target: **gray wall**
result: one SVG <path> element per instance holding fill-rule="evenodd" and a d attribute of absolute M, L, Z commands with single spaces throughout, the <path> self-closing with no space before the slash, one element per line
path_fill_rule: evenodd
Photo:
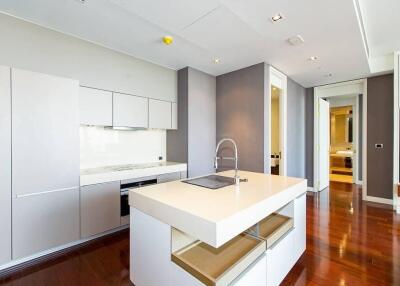
<path fill-rule="evenodd" d="M 389 199 L 393 199 L 393 103 L 393 74 L 368 78 L 367 112 L 367 120 L 368 124 L 367 135 L 367 195 L 377 197 Z M 383 143 L 384 149 L 375 149 L 375 143 Z"/>
<path fill-rule="evenodd" d="M 189 68 L 189 77 L 188 118 L 189 122 L 188 137 L 188 142 L 189 150 L 188 157 L 189 175 L 190 177 L 213 173 L 214 171 L 214 163 L 216 140 L 216 78 L 205 73 Z"/>
<path fill-rule="evenodd" d="M 306 154 L 305 150 L 306 142 L 306 134 L 305 136 L 306 128 L 306 89 L 288 77 L 287 86 L 287 162 L 287 176 L 306 178 L 305 162 Z"/>
<path fill-rule="evenodd" d="M 189 75 L 188 68 L 185 68 L 178 71 L 178 87 L 177 91 L 178 91 L 177 97 L 178 97 L 178 130 L 167 130 L 167 142 L 166 146 L 167 160 L 176 162 L 187 163 L 188 161 L 188 97 L 188 73 Z"/>
<path fill-rule="evenodd" d="M 305 155 L 305 162 L 306 164 L 305 169 L 306 177 L 308 181 L 308 186 L 313 188 L 314 180 L 314 175 L 313 171 L 314 161 L 313 147 L 314 143 L 314 104 L 313 100 L 314 96 L 314 92 L 313 88 L 306 88 L 305 112 L 305 136 L 306 140 Z"/>
<path fill-rule="evenodd" d="M 216 141 L 216 78 L 192 68 L 185 68 L 178 71 L 178 130 L 167 130 L 167 159 L 170 161 L 183 162 L 188 164 L 188 176 L 191 177 L 204 175 L 214 172 L 213 166 L 214 160 Z"/>
<path fill-rule="evenodd" d="M 359 104 L 358 123 L 359 136 L 358 141 L 358 152 L 359 156 L 358 167 L 358 178 L 361 182 L 362 180 L 362 169 L 363 158 L 362 153 L 363 147 L 362 149 L 363 143 L 363 95 L 361 94 L 357 97 L 359 97 Z"/>
<path fill-rule="evenodd" d="M 266 129 L 265 102 L 266 93 L 265 82 L 265 64 L 262 63 L 219 76 L 218 75 L 216 84 L 217 90 L 217 105 L 216 128 L 217 140 L 227 137 L 231 138 L 236 141 L 238 146 L 239 160 L 239 168 L 242 170 L 258 172 L 267 172 L 271 171 L 265 167 L 265 151 L 268 147 L 266 137 L 268 133 L 268 129 Z M 231 156 L 233 151 L 228 143 L 220 153 L 227 156 Z M 221 162 L 221 169 L 232 168 L 232 162 Z"/>

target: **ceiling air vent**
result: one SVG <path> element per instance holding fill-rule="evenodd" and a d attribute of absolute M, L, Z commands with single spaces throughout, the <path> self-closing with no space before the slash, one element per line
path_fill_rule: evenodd
<path fill-rule="evenodd" d="M 291 37 L 287 40 L 289 44 L 291 44 L 293 46 L 297 46 L 303 44 L 305 42 L 302 36 L 300 35 L 296 35 Z"/>

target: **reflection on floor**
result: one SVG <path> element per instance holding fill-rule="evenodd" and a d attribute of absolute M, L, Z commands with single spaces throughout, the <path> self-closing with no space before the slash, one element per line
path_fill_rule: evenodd
<path fill-rule="evenodd" d="M 389 205 L 376 204 L 362 201 L 361 188 L 353 184 L 331 182 L 330 188 L 318 193 L 310 193 L 307 197 L 307 250 L 285 279 L 282 285 L 400 285 L 400 215 L 396 215 Z"/>
<path fill-rule="evenodd" d="M 330 181 L 336 182 L 349 183 L 353 183 L 353 177 L 348 175 L 338 174 L 330 174 Z"/>
<path fill-rule="evenodd" d="M 293 268 L 281 285 L 400 285 L 400 215 L 395 215 L 390 206 L 368 203 L 361 200 L 361 189 L 353 184 L 336 183 L 332 182 L 330 188 L 319 193 L 311 193 L 307 195 L 307 250 Z M 82 285 L 113 286 L 132 285 L 129 280 L 129 231 L 123 231 L 113 236 L 101 239 L 95 242 L 52 259 L 44 263 L 20 270 L 16 273 L 0 279 L 0 285 L 28 285 L 32 286 L 39 285 L 43 286 L 58 285 Z"/>

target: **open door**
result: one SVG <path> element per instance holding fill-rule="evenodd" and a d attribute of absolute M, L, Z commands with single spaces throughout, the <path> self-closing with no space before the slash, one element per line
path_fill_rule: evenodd
<path fill-rule="evenodd" d="M 317 146 L 318 150 L 317 157 L 319 168 L 317 173 L 318 177 L 316 179 L 317 184 L 316 185 L 318 191 L 321 191 L 329 186 L 329 161 L 330 139 L 330 109 L 329 102 L 323 99 L 319 98 L 318 101 L 318 131 Z"/>

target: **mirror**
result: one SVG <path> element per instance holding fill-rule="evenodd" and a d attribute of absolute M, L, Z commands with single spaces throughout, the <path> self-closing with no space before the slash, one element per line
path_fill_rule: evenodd
<path fill-rule="evenodd" d="M 344 145 L 353 143 L 353 127 L 352 106 L 346 107 L 331 108 L 331 145 Z"/>

